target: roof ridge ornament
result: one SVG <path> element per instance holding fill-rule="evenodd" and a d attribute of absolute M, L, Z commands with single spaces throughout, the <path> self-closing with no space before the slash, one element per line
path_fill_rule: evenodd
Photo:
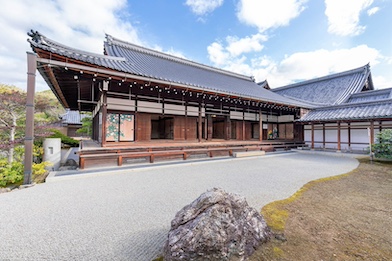
<path fill-rule="evenodd" d="M 38 44 L 43 44 L 47 46 L 49 46 L 49 44 L 44 40 L 44 36 L 37 31 L 35 31 L 31 29 L 30 32 L 26 33 L 33 39 L 31 40 Z"/>

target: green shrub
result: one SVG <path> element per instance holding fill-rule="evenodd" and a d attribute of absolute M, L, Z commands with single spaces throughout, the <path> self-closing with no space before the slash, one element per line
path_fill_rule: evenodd
<path fill-rule="evenodd" d="M 79 141 L 65 135 L 60 132 L 59 130 L 54 129 L 52 130 L 53 134 L 48 138 L 61 138 L 61 142 L 64 144 L 68 145 L 72 147 L 76 147 L 79 146 Z"/>
<path fill-rule="evenodd" d="M 22 184 L 24 177 L 24 166 L 22 162 L 14 161 L 12 164 L 8 164 L 7 159 L 0 159 L 0 187 L 5 187 L 11 185 L 18 185 Z M 39 163 L 33 163 L 32 168 L 32 178 L 33 182 L 38 183 L 43 183 L 48 173 L 48 169 L 47 171 L 45 167 L 53 165 L 49 162 L 43 162 Z"/>
<path fill-rule="evenodd" d="M 10 164 L 8 164 L 7 160 L 3 159 L 4 160 L 0 160 L 0 187 L 3 187 L 14 184 L 15 185 L 21 184 L 23 180 L 24 168 L 24 166 L 22 162 L 15 161 Z"/>
<path fill-rule="evenodd" d="M 44 162 L 38 163 L 33 163 L 32 168 L 32 178 L 35 183 L 40 183 L 44 182 L 46 177 L 49 172 L 46 168 L 48 166 L 52 166 L 52 163 L 45 161 Z"/>
<path fill-rule="evenodd" d="M 375 155 L 376 158 L 381 158 L 392 159 L 392 129 L 387 129 L 382 131 L 377 134 L 377 143 L 372 145 L 372 151 Z"/>

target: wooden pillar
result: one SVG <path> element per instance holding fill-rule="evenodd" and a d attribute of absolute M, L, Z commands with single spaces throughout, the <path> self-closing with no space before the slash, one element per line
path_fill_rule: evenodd
<path fill-rule="evenodd" d="M 102 138 L 101 136 L 102 142 L 102 146 L 105 147 L 106 145 L 106 137 L 107 129 L 106 131 L 107 111 L 107 93 L 109 85 L 109 82 L 105 81 L 103 81 L 103 90 L 102 94 L 103 96 L 102 115 Z"/>
<path fill-rule="evenodd" d="M 138 136 L 138 125 L 139 121 L 138 112 L 138 96 L 139 95 L 135 94 L 135 98 L 134 117 L 134 141 L 137 141 L 140 136 L 139 134 Z M 162 100 L 162 114 L 164 114 L 164 97 Z"/>
<path fill-rule="evenodd" d="M 37 58 L 36 54 L 27 51 L 27 87 L 26 110 L 26 117 L 25 138 L 24 145 L 25 149 L 24 164 L 24 177 L 23 184 L 26 185 L 31 184 L 33 155 L 33 150 L 34 128 L 34 103 L 35 87 L 35 83 L 37 64 L 36 60 Z"/>
<path fill-rule="evenodd" d="M 207 140 L 208 134 L 208 117 L 206 113 L 205 112 L 204 123 L 204 139 Z"/>
<path fill-rule="evenodd" d="M 322 132 L 323 136 L 323 147 L 325 150 L 326 147 L 325 145 L 326 143 L 325 139 L 326 141 L 325 133 L 326 129 L 325 131 L 325 123 L 323 123 L 323 130 L 322 128 L 323 134 Z"/>
<path fill-rule="evenodd" d="M 260 108 L 259 113 L 259 141 L 263 141 L 263 128 L 262 113 Z"/>
<path fill-rule="evenodd" d="M 243 115 L 242 126 L 242 140 L 245 140 L 246 139 L 245 132 L 245 111 L 243 111 Z"/>
<path fill-rule="evenodd" d="M 371 121 L 370 124 L 370 142 L 373 146 L 374 142 L 374 121 Z"/>
<path fill-rule="evenodd" d="M 348 146 L 351 151 L 351 124 L 349 121 L 348 126 Z"/>
<path fill-rule="evenodd" d="M 187 140 L 188 138 L 188 113 L 187 111 L 188 105 L 189 104 L 185 103 L 185 119 L 184 126 L 185 124 L 184 129 L 185 127 L 184 139 Z"/>
<path fill-rule="evenodd" d="M 202 107 L 200 103 L 199 107 L 198 118 L 198 141 L 201 142 L 202 140 Z"/>
<path fill-rule="evenodd" d="M 339 120 L 337 124 L 337 126 L 338 130 L 337 128 L 337 151 L 340 152 L 341 150 L 341 124 Z"/>
<path fill-rule="evenodd" d="M 314 124 L 312 121 L 311 126 L 311 149 L 314 149 Z"/>
<path fill-rule="evenodd" d="M 230 140 L 231 138 L 231 122 L 229 114 L 228 116 L 225 116 L 225 140 Z"/>
<path fill-rule="evenodd" d="M 212 116 L 213 115 L 209 114 L 207 116 L 207 140 L 212 140 L 213 130 L 213 125 Z"/>

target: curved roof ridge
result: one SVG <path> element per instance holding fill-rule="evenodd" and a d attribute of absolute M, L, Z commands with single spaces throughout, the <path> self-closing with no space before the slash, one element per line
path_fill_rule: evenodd
<path fill-rule="evenodd" d="M 37 47 L 40 45 L 44 45 L 48 47 L 49 48 L 55 48 L 81 55 L 89 56 L 95 58 L 99 58 L 111 60 L 121 61 L 125 61 L 127 60 L 123 57 L 110 56 L 108 55 L 89 52 L 71 47 L 60 43 L 55 41 L 36 31 L 30 30 L 32 31 L 27 34 L 32 38 L 26 40 L 32 45 Z"/>
<path fill-rule="evenodd" d="M 316 108 L 328 106 L 330 106 L 330 104 L 326 104 L 314 102 L 308 101 L 295 97 L 293 97 L 288 95 L 282 94 L 278 94 L 284 97 L 295 101 L 304 104 L 309 105 L 306 107 Z"/>
<path fill-rule="evenodd" d="M 218 68 L 189 60 L 159 51 L 144 47 L 116 38 L 106 33 L 106 41 L 110 46 L 110 44 L 117 45 L 143 53 L 155 56 L 163 59 L 167 59 L 176 62 L 212 71 L 243 79 L 243 80 L 254 81 L 253 76 L 248 76 Z"/>
<path fill-rule="evenodd" d="M 365 84 L 369 76 L 368 73 L 370 73 L 370 70 L 368 70 L 366 77 L 360 77 L 357 75 L 354 77 L 352 77 L 351 82 L 349 85 L 342 94 L 340 98 L 335 101 L 335 104 L 340 104 L 345 102 L 349 99 L 351 94 L 353 93 L 360 92 Z"/>
<path fill-rule="evenodd" d="M 377 94 L 384 93 L 392 93 L 392 87 L 388 88 L 373 90 L 369 90 L 357 93 L 353 93 L 350 97 L 364 96 Z"/>
<path fill-rule="evenodd" d="M 379 104 L 383 104 L 392 102 L 392 98 L 388 98 L 386 99 L 376 100 L 360 102 L 356 103 L 346 103 L 335 105 L 326 106 L 322 107 L 314 108 L 315 111 L 323 110 L 328 109 L 342 108 L 349 107 L 358 107 L 366 105 Z"/>
<path fill-rule="evenodd" d="M 346 71 L 328 75 L 317 78 L 312 79 L 295 83 L 284 86 L 278 87 L 273 89 L 273 91 L 278 91 L 294 87 L 301 86 L 308 84 L 319 82 L 336 78 L 356 73 L 360 73 L 362 71 L 367 74 L 371 73 L 370 72 L 370 67 L 369 63 L 364 66 L 363 66 L 353 69 Z"/>

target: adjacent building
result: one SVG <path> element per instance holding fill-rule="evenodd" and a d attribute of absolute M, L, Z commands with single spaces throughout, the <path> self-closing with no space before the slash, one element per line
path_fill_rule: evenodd
<path fill-rule="evenodd" d="M 380 131 L 387 128 L 392 128 L 392 88 L 377 90 L 374 89 L 371 73 L 369 65 L 352 70 L 290 85 L 274 89 L 272 91 L 283 96 L 298 100 L 311 106 L 311 110 L 307 111 L 297 122 L 304 124 L 304 141 L 312 148 L 322 148 L 347 151 L 367 151 L 370 143 L 375 143 L 375 135 Z"/>

